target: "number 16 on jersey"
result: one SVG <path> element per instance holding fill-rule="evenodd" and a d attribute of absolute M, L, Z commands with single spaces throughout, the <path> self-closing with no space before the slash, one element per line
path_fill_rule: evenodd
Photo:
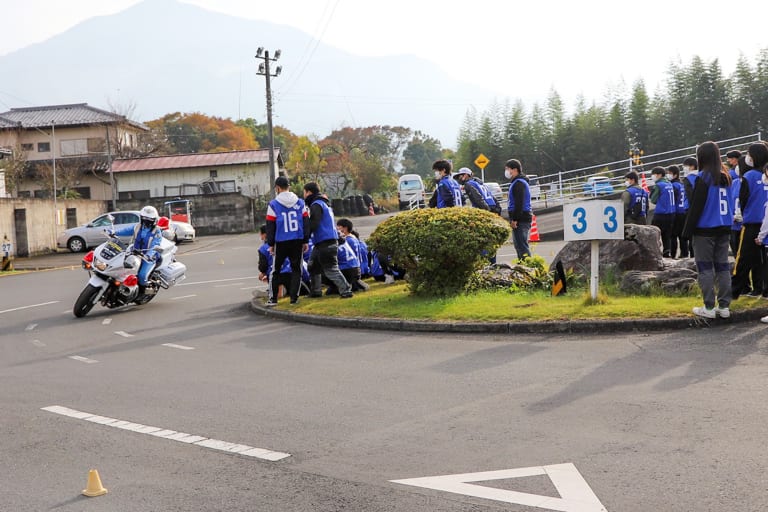
<path fill-rule="evenodd" d="M 564 241 L 624 239 L 623 205 L 622 201 L 615 201 L 595 200 L 565 205 L 563 206 Z"/>

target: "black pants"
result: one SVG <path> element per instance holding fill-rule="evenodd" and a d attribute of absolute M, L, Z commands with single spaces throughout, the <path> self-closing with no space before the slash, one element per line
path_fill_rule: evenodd
<path fill-rule="evenodd" d="M 660 229 L 661 233 L 661 238 L 663 249 L 663 257 L 674 257 L 671 253 L 671 240 L 673 232 L 675 214 L 654 214 L 652 220 L 652 224 Z"/>
<path fill-rule="evenodd" d="M 291 275 L 290 284 L 288 288 L 288 293 L 292 301 L 298 298 L 301 281 L 303 246 L 303 241 L 300 239 L 275 243 L 272 270 L 269 277 L 270 291 L 270 299 L 276 301 L 278 296 L 280 281 L 276 278 L 279 274 L 285 259 L 288 258 L 291 266 Z"/>
<path fill-rule="evenodd" d="M 687 215 L 684 213 L 677 213 L 674 217 L 673 229 L 670 246 L 670 254 L 672 258 L 676 257 L 679 248 L 679 258 L 687 258 L 693 255 L 691 248 L 691 240 L 688 238 L 681 237 Z"/>
<path fill-rule="evenodd" d="M 757 245 L 755 241 L 762 225 L 754 223 L 746 224 L 742 225 L 741 242 L 737 252 L 736 261 L 734 271 L 732 278 L 732 293 L 734 298 L 738 297 L 740 294 L 745 293 L 751 288 L 753 293 L 759 294 L 763 293 L 763 282 L 764 278 L 763 259 L 763 254 L 762 246 Z"/>

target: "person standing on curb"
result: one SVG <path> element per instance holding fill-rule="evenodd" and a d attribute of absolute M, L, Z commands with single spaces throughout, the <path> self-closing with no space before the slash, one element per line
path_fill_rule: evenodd
<path fill-rule="evenodd" d="M 765 207 L 768 196 L 766 192 L 768 186 L 763 181 L 763 168 L 768 162 L 768 146 L 761 141 L 750 145 L 744 159 L 745 170 L 741 172 L 742 177 L 739 193 L 739 200 L 743 221 L 741 239 L 737 253 L 732 285 L 734 301 L 742 294 L 754 297 L 760 296 L 763 292 L 762 286 L 763 280 L 762 275 L 764 271 L 761 251 L 752 241 L 757 237 L 764 217 Z M 751 291 L 749 291 L 751 277 Z"/>
<path fill-rule="evenodd" d="M 704 306 L 693 307 L 693 313 L 697 316 L 709 319 L 730 317 L 731 288 L 730 267 L 728 258 L 730 231 L 733 220 L 733 212 L 729 195 L 731 190 L 731 179 L 729 174 L 723 170 L 718 144 L 708 140 L 697 147 L 697 157 L 700 172 L 693 189 L 683 235 L 693 240 L 694 258 L 698 273 L 697 280 L 703 295 Z"/>
<path fill-rule="evenodd" d="M 473 176 L 472 170 L 466 167 L 461 167 L 457 173 L 456 179 L 464 186 L 464 191 L 473 207 L 493 212 L 499 215 L 501 214 L 501 208 L 497 203 L 493 196 L 481 180 Z"/>
<path fill-rule="evenodd" d="M 663 257 L 668 258 L 672 258 L 676 255 L 671 254 L 671 241 L 676 210 L 675 201 L 675 192 L 673 186 L 665 177 L 665 168 L 658 166 L 652 169 L 652 174 L 655 184 L 651 191 L 650 198 L 651 203 L 656 205 L 653 215 L 651 224 L 659 228 L 661 233 L 661 238 L 663 249 Z"/>
<path fill-rule="evenodd" d="M 462 206 L 461 190 L 459 184 L 451 177 L 452 164 L 446 160 L 438 160 L 433 163 L 432 169 L 434 173 L 437 184 L 435 192 L 430 200 L 430 207 L 442 208 L 458 206 Z"/>
<path fill-rule="evenodd" d="M 302 255 L 308 249 L 309 230 L 310 226 L 308 213 L 303 200 L 298 198 L 294 193 L 289 191 L 289 182 L 285 176 L 280 176 L 275 180 L 276 198 L 269 202 L 266 218 L 266 242 L 269 246 L 269 251 L 273 258 L 273 263 L 269 277 L 269 298 L 265 306 L 272 307 L 277 305 L 279 286 L 277 276 L 281 271 L 282 264 L 286 258 L 290 261 L 291 271 L 290 284 L 288 290 L 291 304 L 296 304 L 298 300 L 302 270 Z"/>
<path fill-rule="evenodd" d="M 680 258 L 689 258 L 689 251 L 690 241 L 681 237 L 681 235 L 689 206 L 683 183 L 680 180 L 680 168 L 676 165 L 671 165 L 667 168 L 668 178 L 672 184 L 675 195 L 675 210 L 672 233 L 671 237 L 670 250 L 672 257 L 676 257 L 679 246 L 680 254 Z"/>
<path fill-rule="evenodd" d="M 624 207 L 624 224 L 633 224 L 646 225 L 647 221 L 648 199 L 648 194 L 639 184 L 639 174 L 635 171 L 630 171 L 625 176 L 625 184 L 626 188 L 621 196 Z"/>
<path fill-rule="evenodd" d="M 522 164 L 518 159 L 510 159 L 505 164 L 505 177 L 510 180 L 508 196 L 508 214 L 513 233 L 513 241 L 517 255 L 520 260 L 531 255 L 528 239 L 533 217 L 531 202 L 530 188 L 527 179 L 523 173 Z"/>
<path fill-rule="evenodd" d="M 311 281 L 311 288 L 310 297 L 322 297 L 322 279 L 323 275 L 335 285 L 339 292 L 341 298 L 353 298 L 351 287 L 339 269 L 338 260 L 338 234 L 332 210 L 329 205 L 327 197 L 320 194 L 319 186 L 314 182 L 309 182 L 304 185 L 304 198 L 309 208 L 309 232 L 313 241 L 313 247 L 309 262 Z"/>

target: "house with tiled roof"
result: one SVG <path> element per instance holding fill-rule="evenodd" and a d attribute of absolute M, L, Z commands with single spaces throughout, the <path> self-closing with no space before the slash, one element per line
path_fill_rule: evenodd
<path fill-rule="evenodd" d="M 200 195 L 222 193 L 237 193 L 254 198 L 270 194 L 272 187 L 270 181 L 268 149 L 256 149 L 209 153 L 181 154 L 140 158 L 118 159 L 111 163 L 119 199 L 143 199 L 159 197 L 186 197 Z M 283 167 L 283 159 L 278 147 L 274 150 L 277 175 Z"/>
<path fill-rule="evenodd" d="M 16 197 L 52 197 L 54 178 L 60 195 L 68 191 L 78 192 L 79 197 L 87 199 L 112 199 L 112 182 L 108 171 L 111 160 L 138 147 L 140 135 L 149 130 L 146 126 L 120 115 L 91 106 L 86 103 L 16 108 L 0 113 L 0 146 L 13 151 L 14 157 L 26 160 L 27 164 L 24 176 L 13 187 Z"/>

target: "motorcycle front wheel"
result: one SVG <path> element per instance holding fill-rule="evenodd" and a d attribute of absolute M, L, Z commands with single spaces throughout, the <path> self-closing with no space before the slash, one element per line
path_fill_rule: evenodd
<path fill-rule="evenodd" d="M 95 304 L 100 288 L 89 284 L 87 284 L 76 301 L 73 311 L 74 315 L 79 318 L 84 317 L 92 309 Z"/>

